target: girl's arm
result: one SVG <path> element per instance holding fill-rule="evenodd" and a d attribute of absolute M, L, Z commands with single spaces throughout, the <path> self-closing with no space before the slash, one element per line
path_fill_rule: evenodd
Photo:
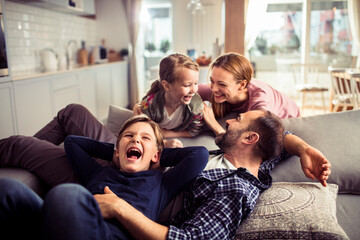
<path fill-rule="evenodd" d="M 181 137 L 192 137 L 192 135 L 187 131 L 176 131 L 164 129 L 162 129 L 164 134 L 165 139 L 166 138 Z"/>

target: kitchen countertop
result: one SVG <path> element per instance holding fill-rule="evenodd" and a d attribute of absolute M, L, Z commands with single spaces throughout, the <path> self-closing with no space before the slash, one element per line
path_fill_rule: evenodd
<path fill-rule="evenodd" d="M 80 65 L 77 65 L 71 69 L 67 69 L 54 71 L 50 72 L 45 72 L 38 70 L 31 70 L 15 72 L 12 72 L 12 80 L 14 81 L 23 80 L 40 77 L 49 76 L 65 73 L 89 69 L 100 66 L 119 63 L 124 62 L 124 63 L 128 61 L 125 60 L 121 61 L 117 61 L 105 63 L 88 65 L 84 66 Z"/>

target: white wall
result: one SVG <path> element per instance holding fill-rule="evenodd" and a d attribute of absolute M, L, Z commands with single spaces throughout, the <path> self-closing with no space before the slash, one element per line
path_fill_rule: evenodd
<path fill-rule="evenodd" d="M 103 37 L 106 41 L 106 45 L 109 49 L 113 49 L 118 51 L 122 48 L 128 48 L 128 44 L 130 40 L 125 11 L 123 5 L 123 0 L 96 0 L 96 21 L 99 40 L 98 44 L 100 44 L 100 41 Z"/>
<path fill-rule="evenodd" d="M 41 64 L 40 51 L 45 48 L 52 48 L 59 54 L 65 54 L 65 47 L 69 40 L 76 40 L 78 49 L 83 39 L 88 47 L 96 45 L 97 39 L 97 34 L 95 22 L 94 20 L 69 14 L 61 13 L 41 8 L 23 4 L 16 3 L 11 1 L 4 1 L 4 7 L 5 25 L 7 36 L 7 48 L 9 52 L 9 59 L 11 66 L 12 73 L 37 70 L 41 70 Z"/>
<path fill-rule="evenodd" d="M 110 49 L 118 50 L 128 47 L 129 39 L 129 35 L 125 13 L 121 0 L 96 0 L 96 19 L 91 19 L 63 13 L 9 1 L 4 1 L 5 19 L 8 42 L 9 58 L 12 72 L 18 72 L 34 70 L 41 70 L 41 64 L 40 51 L 44 48 L 52 48 L 60 54 L 65 54 L 65 47 L 69 40 L 75 40 L 79 49 L 82 40 L 86 41 L 87 48 L 90 50 L 90 48 L 101 43 L 103 37 L 106 41 L 106 46 Z M 218 38 L 222 41 L 221 32 L 221 6 L 222 0 L 203 0 L 204 3 L 205 15 L 191 15 L 190 11 L 186 9 L 187 0 L 170 0 L 173 6 L 173 16 L 174 50 L 185 54 L 187 49 L 195 48 L 199 54 L 205 51 L 207 55 L 212 55 L 212 43 Z"/>
<path fill-rule="evenodd" d="M 186 53 L 186 50 L 193 48 L 200 54 L 204 51 L 207 56 L 212 55 L 212 45 L 218 37 L 221 45 L 223 38 L 221 35 L 221 12 L 222 0 L 203 0 L 205 14 L 200 14 L 192 15 L 190 11 L 186 8 L 188 1 L 186 0 L 172 0 L 174 12 L 173 13 L 174 21 L 173 25 L 174 39 L 174 50 L 178 52 Z"/>

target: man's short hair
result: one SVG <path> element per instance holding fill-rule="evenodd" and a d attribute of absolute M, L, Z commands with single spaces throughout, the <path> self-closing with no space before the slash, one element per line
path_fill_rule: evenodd
<path fill-rule="evenodd" d="M 254 149 L 254 153 L 259 156 L 264 160 L 271 159 L 279 155 L 283 148 L 283 140 L 284 128 L 282 123 L 280 119 L 275 115 L 269 111 L 264 110 L 264 115 L 261 116 L 251 121 L 247 130 L 255 132 L 259 134 L 259 140 L 256 144 Z"/>

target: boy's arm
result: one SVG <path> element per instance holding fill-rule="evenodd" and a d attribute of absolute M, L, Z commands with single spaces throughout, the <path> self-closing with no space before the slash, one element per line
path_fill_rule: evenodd
<path fill-rule="evenodd" d="M 300 138 L 292 134 L 287 134 L 284 138 L 284 147 L 288 153 L 299 156 L 302 168 L 306 176 L 314 180 L 317 179 L 325 188 L 327 185 L 327 181 L 331 172 L 330 168 L 331 164 L 321 152 L 308 144 Z"/>
<path fill-rule="evenodd" d="M 162 155 L 160 163 L 162 167 L 174 166 L 174 167 L 165 172 L 163 176 L 163 184 L 171 199 L 173 197 L 177 194 L 187 185 L 196 178 L 199 174 L 204 168 L 208 162 L 209 156 L 208 150 L 204 147 L 200 146 L 193 146 L 195 147 L 176 148 L 168 149 L 164 149 Z"/>
<path fill-rule="evenodd" d="M 107 160 L 112 160 L 114 144 L 103 143 L 86 137 L 70 135 L 65 138 L 64 144 L 64 148 L 68 159 L 76 175 L 83 184 L 86 184 L 89 179 L 94 171 L 100 167 L 102 167 L 91 157 L 101 158 Z"/>

